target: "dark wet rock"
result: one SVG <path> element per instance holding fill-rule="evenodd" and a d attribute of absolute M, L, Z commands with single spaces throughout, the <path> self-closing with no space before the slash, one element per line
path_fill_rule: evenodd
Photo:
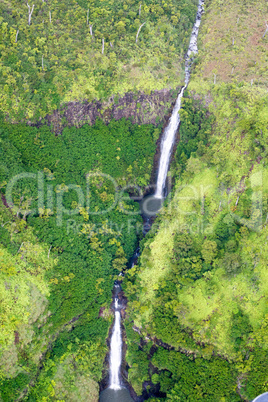
<path fill-rule="evenodd" d="M 122 118 L 131 119 L 133 123 L 142 124 L 152 124 L 157 125 L 163 123 L 167 115 L 171 111 L 177 96 L 178 89 L 174 90 L 171 89 L 155 90 L 150 95 L 140 92 L 136 94 L 132 93 L 128 93 L 121 97 L 112 96 L 108 101 L 96 101 L 88 102 L 87 100 L 79 102 L 71 102 L 54 111 L 51 115 L 47 115 L 38 125 L 47 124 L 52 127 L 53 131 L 57 134 L 61 133 L 64 127 L 73 126 L 80 127 L 86 124 L 93 125 L 98 117 L 107 123 L 113 119 L 118 120 Z M 31 126 L 36 124 L 28 122 Z"/>

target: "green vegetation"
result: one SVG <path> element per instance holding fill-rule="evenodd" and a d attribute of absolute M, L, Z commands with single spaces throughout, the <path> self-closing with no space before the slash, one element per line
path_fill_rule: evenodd
<path fill-rule="evenodd" d="M 105 340 L 113 317 L 109 310 L 113 282 L 135 249 L 140 231 L 140 216 L 136 214 L 138 208 L 123 188 L 130 184 L 143 186 L 148 185 L 155 146 L 155 127 L 133 125 L 128 121 L 122 120 L 105 126 L 100 120 L 94 127 L 85 126 L 80 129 L 65 129 L 61 137 L 55 137 L 47 127 L 37 128 L 1 123 L 0 183 L 4 192 L 14 176 L 26 172 L 34 176 L 17 180 L 12 190 L 13 214 L 1 203 L 1 319 L 2 323 L 0 365 L 1 396 L 3 401 L 12 401 L 24 393 L 28 401 L 51 400 L 88 400 L 89 389 L 93 402 L 98 396 L 98 382 L 101 378 L 104 358 L 107 351 Z M 37 384 L 32 390 L 28 384 Z M 84 204 L 80 193 L 84 194 Z"/>
<path fill-rule="evenodd" d="M 127 360 L 130 365 L 130 381 L 138 393 L 142 393 L 138 374 L 144 371 L 144 380 L 160 383 L 162 392 L 166 393 L 167 398 L 182 400 L 187 396 L 189 400 L 213 400 L 216 384 L 225 392 L 220 397 L 228 400 L 240 400 L 234 391 L 238 383 L 240 395 L 249 400 L 265 390 L 267 383 L 268 343 L 263 331 L 267 324 L 267 236 L 268 192 L 267 181 L 268 173 L 265 147 L 268 137 L 267 99 L 246 86 L 236 87 L 230 83 L 210 90 L 214 100 L 206 114 L 201 101 L 186 98 L 183 104 L 180 134 L 185 143 L 179 144 L 173 167 L 176 183 L 172 199 L 162 210 L 154 224 L 152 230 L 143 242 L 143 249 L 138 265 L 128 271 L 125 290 L 129 300 L 129 318 L 142 334 L 136 334 L 135 345 L 129 345 Z M 171 366 L 161 365 L 158 359 L 147 351 L 140 351 L 140 338 L 147 338 L 148 333 L 152 340 L 159 339 L 177 352 L 164 351 Z M 208 372 L 218 366 L 215 383 L 205 383 L 200 380 L 201 375 L 195 365 L 200 362 L 200 370 L 207 366 Z M 182 359 L 184 375 L 180 376 L 174 359 Z M 191 373 L 184 378 L 188 365 Z M 220 356 L 222 360 L 214 361 L 214 355 Z M 228 378 L 234 379 L 227 388 Z M 140 367 L 146 361 L 146 369 Z M 180 352 L 184 353 L 189 357 L 181 356 Z M 186 382 L 190 379 L 195 385 Z M 150 359 L 153 366 L 148 366 Z M 194 81 L 190 88 L 194 88 Z"/>
<path fill-rule="evenodd" d="M 215 44 L 211 26 L 212 18 L 217 25 L 213 29 L 227 35 L 225 14 L 234 15 L 238 8 L 241 23 L 252 16 L 248 11 L 252 6 L 257 14 L 265 7 L 264 2 L 249 2 L 247 11 L 233 2 L 222 3 L 215 0 L 208 4 L 201 31 L 200 45 L 201 49 L 181 110 L 180 140 L 172 166 L 171 173 L 175 183 L 171 199 L 161 211 L 153 226 L 152 230 L 142 242 L 142 252 L 138 265 L 129 270 L 124 286 L 129 300 L 129 340 L 127 360 L 130 366 L 130 381 L 139 395 L 142 391 L 139 380 L 139 372 L 150 389 L 165 400 L 224 400 L 228 401 L 243 400 L 249 401 L 267 389 L 268 344 L 265 332 L 267 325 L 267 268 L 268 264 L 267 235 L 268 194 L 267 179 L 268 103 L 266 89 L 262 86 L 263 74 L 260 64 L 254 69 L 255 78 L 259 85 L 253 85 L 247 80 L 242 61 L 237 67 L 235 78 L 223 75 L 226 57 L 234 58 L 227 50 L 218 61 L 218 72 L 210 70 L 212 76 L 209 80 L 207 74 L 209 62 L 214 62 L 215 54 L 219 49 Z M 267 38 L 258 38 L 264 47 Z M 131 335 L 133 324 L 138 332 Z M 247 36 L 259 33 L 246 31 Z M 213 73 L 219 74 L 214 82 Z"/>
<path fill-rule="evenodd" d="M 199 358 L 193 359 L 177 352 L 173 351 L 168 351 L 160 347 L 154 355 L 152 361 L 154 365 L 160 370 L 160 374 L 155 374 L 154 380 L 159 379 L 161 386 L 161 391 L 167 393 L 167 401 L 193 400 L 200 401 L 215 401 L 215 396 L 220 400 L 226 398 L 230 401 L 238 401 L 240 398 L 235 393 L 235 384 L 236 372 L 234 368 L 230 367 L 226 361 L 218 358 L 214 358 L 207 360 Z"/>
<path fill-rule="evenodd" d="M 142 221 L 138 206 L 129 196 L 149 185 L 159 127 L 134 125 L 124 119 L 106 124 L 98 120 L 94 126 L 64 128 L 61 136 L 55 136 L 49 128 L 41 125 L 45 116 L 66 103 L 76 101 L 115 98 L 126 93 L 178 87 L 183 81 L 183 59 L 196 11 L 197 0 L 156 0 L 115 2 L 111 0 L 36 1 L 30 4 L 17 0 L 2 0 L 0 23 L 0 192 L 0 400 L 4 402 L 97 401 L 107 347 L 105 340 L 114 317 L 109 308 L 113 283 L 131 256 L 141 236 Z M 267 5 L 264 0 L 233 1 L 211 0 L 206 2 L 199 40 L 200 51 L 194 63 L 194 70 L 182 104 L 179 141 L 170 172 L 174 185 L 170 197 L 153 223 L 151 231 L 141 241 L 141 254 L 137 265 L 128 270 L 122 285 L 128 300 L 125 321 L 129 380 L 138 396 L 146 391 L 150 401 L 249 401 L 267 389 L 268 346 L 267 327 L 268 261 L 267 230 L 268 202 L 268 169 L 267 165 L 268 117 L 266 53 L 268 33 L 264 36 Z M 39 123 L 34 126 L 27 125 L 25 121 Z"/>
<path fill-rule="evenodd" d="M 62 1 L 54 0 L 29 2 L 30 12 L 34 4 L 30 25 L 28 24 L 29 12 L 26 1 L 12 0 L 2 0 L 0 6 L 1 17 L 0 36 L 1 43 L 0 74 L 0 87 L 1 93 L 0 110 L 12 121 L 39 120 L 66 102 L 83 100 L 106 99 L 112 95 L 124 94 L 129 91 L 141 90 L 147 92 L 168 87 L 177 88 L 183 81 L 183 55 L 187 48 L 190 33 L 196 12 L 196 0 L 165 1 L 147 0 L 141 3 L 137 0 L 127 0 L 123 2 L 108 0 L 101 3 L 97 1 L 75 0 Z M 136 44 L 136 34 L 142 23 L 146 23 L 141 30 Z M 102 50 L 104 38 L 104 52 Z"/>

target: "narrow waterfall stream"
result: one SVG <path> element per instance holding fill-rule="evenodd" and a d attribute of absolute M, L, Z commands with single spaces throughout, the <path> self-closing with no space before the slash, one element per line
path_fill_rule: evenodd
<path fill-rule="evenodd" d="M 161 147 L 161 152 L 158 171 L 156 190 L 153 199 L 163 199 L 168 170 L 169 169 L 170 159 L 178 128 L 180 123 L 179 112 L 181 105 L 181 101 L 185 90 L 190 80 L 190 69 L 193 61 L 193 57 L 197 52 L 197 39 L 203 10 L 204 0 L 199 0 L 198 8 L 196 18 L 191 35 L 190 41 L 185 61 L 185 84 L 179 93 L 168 124 L 164 132 Z M 118 295 L 121 289 L 120 284 L 115 281 L 114 290 L 114 304 L 115 318 L 112 333 L 110 345 L 109 374 L 109 387 L 100 394 L 100 402 L 124 402 L 133 401 L 128 391 L 122 382 L 121 377 L 122 351 L 123 340 L 122 339 L 120 305 Z M 158 206 L 154 213 L 154 216 L 163 203 L 157 202 Z"/>
<path fill-rule="evenodd" d="M 115 317 L 111 335 L 110 343 L 109 366 L 109 387 L 103 391 L 100 395 L 100 402 L 133 402 L 128 390 L 124 385 L 121 378 L 122 349 L 123 343 L 122 337 L 121 322 L 121 310 L 122 306 L 120 304 L 119 294 L 121 291 L 121 286 L 119 281 L 115 281 L 113 292 L 113 301 L 114 315 Z"/>
<path fill-rule="evenodd" d="M 164 132 L 163 139 L 161 145 L 161 154 L 159 163 L 159 167 L 157 181 L 155 196 L 157 198 L 163 198 L 163 196 L 167 175 L 170 161 L 170 157 L 175 139 L 176 134 L 180 121 L 179 115 L 178 113 L 180 109 L 181 105 L 181 101 L 186 85 L 181 90 L 178 96 L 170 119 L 167 127 Z"/>
<path fill-rule="evenodd" d="M 120 307 L 117 295 L 117 293 L 114 300 L 115 316 L 115 320 L 111 339 L 110 352 L 110 389 L 117 390 L 121 388 L 120 375 L 120 369 L 122 357 L 122 343 L 121 326 L 121 322 Z M 116 283 L 115 287 L 116 291 L 121 286 Z"/>
<path fill-rule="evenodd" d="M 161 145 L 161 154 L 159 164 L 158 174 L 155 195 L 156 198 L 163 198 L 166 180 L 169 167 L 171 153 L 176 137 L 176 133 L 180 123 L 179 111 L 181 107 L 181 101 L 185 90 L 189 82 L 190 78 L 190 68 L 193 60 L 193 56 L 198 52 L 197 45 L 197 41 L 199 29 L 201 21 L 201 17 L 203 10 L 204 0 L 199 0 L 198 9 L 196 19 L 193 28 L 187 53 L 186 57 L 185 66 L 185 84 L 178 95 L 177 99 L 170 118 L 168 125 L 165 130 L 163 135 L 163 139 Z"/>

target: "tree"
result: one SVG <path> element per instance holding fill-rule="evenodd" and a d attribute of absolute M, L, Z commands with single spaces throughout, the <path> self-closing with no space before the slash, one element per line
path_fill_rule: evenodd
<path fill-rule="evenodd" d="M 241 265 L 241 256 L 236 253 L 231 253 L 227 252 L 224 257 L 223 260 L 223 265 L 225 269 L 228 274 L 232 274 L 236 272 Z"/>
<path fill-rule="evenodd" d="M 32 9 L 28 3 L 27 2 L 28 12 L 28 25 L 31 25 L 31 20 L 35 5 L 33 3 Z"/>
<path fill-rule="evenodd" d="M 141 24 L 137 32 L 136 37 L 136 44 L 138 41 L 138 37 L 142 27 L 144 26 L 146 22 L 145 22 Z"/>
<path fill-rule="evenodd" d="M 211 264 L 217 254 L 217 243 L 214 241 L 209 240 L 205 240 L 202 246 L 201 254 L 206 264 Z"/>
<path fill-rule="evenodd" d="M 263 39 L 268 31 L 268 25 L 266 21 L 266 29 L 263 35 Z"/>

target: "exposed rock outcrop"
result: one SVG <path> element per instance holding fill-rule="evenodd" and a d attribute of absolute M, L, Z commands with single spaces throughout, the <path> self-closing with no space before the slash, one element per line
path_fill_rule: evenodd
<path fill-rule="evenodd" d="M 142 124 L 152 124 L 157 125 L 163 122 L 165 118 L 172 108 L 177 96 L 177 90 L 164 89 L 155 91 L 150 94 L 140 93 L 128 93 L 121 97 L 112 96 L 108 101 L 78 102 L 71 102 L 59 109 L 54 111 L 52 115 L 45 116 L 44 123 L 52 127 L 55 133 L 60 134 L 63 128 L 67 126 L 73 126 L 80 127 L 85 124 L 93 125 L 98 117 L 107 123 L 113 118 L 117 120 L 123 118 L 132 119 L 133 123 Z"/>

